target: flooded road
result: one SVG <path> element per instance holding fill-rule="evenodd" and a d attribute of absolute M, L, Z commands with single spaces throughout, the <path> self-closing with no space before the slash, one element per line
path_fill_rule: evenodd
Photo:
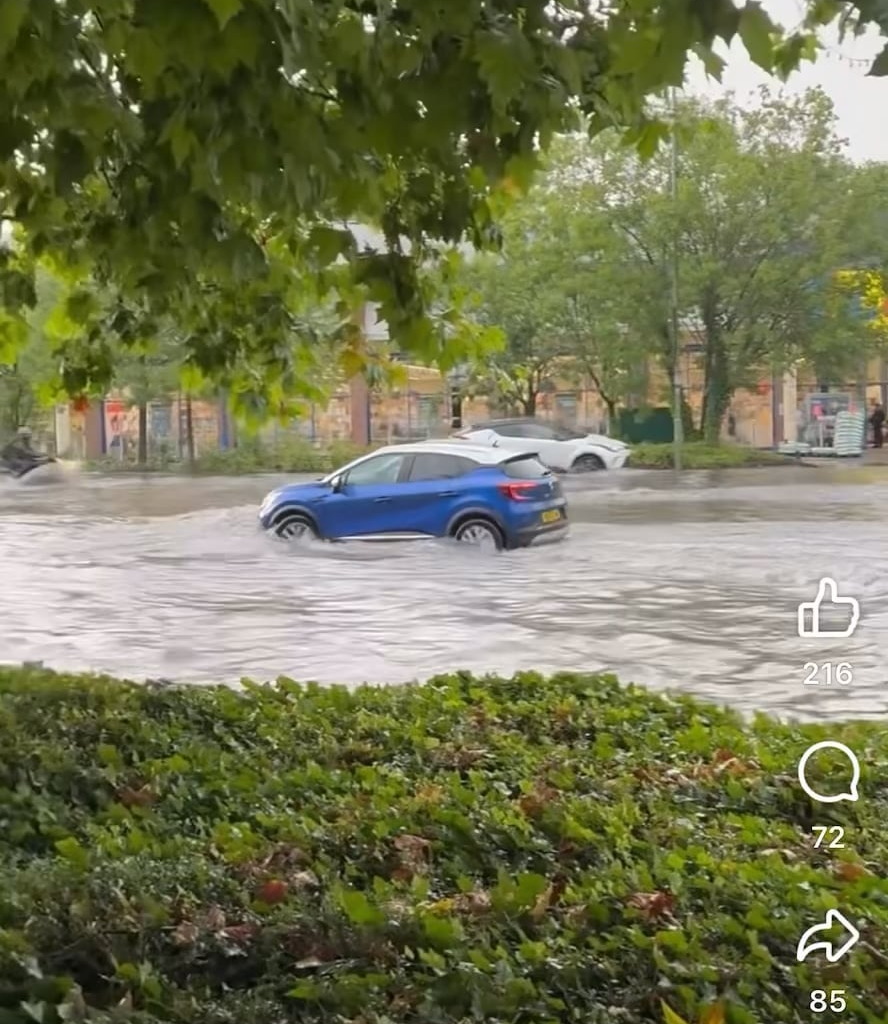
<path fill-rule="evenodd" d="M 627 681 L 688 691 L 719 702 L 800 718 L 888 716 L 888 469 L 845 470 L 838 467 L 687 475 L 677 487 L 671 474 L 634 471 L 568 482 L 572 535 L 562 544 L 483 558 L 447 543 L 373 547 L 322 545 L 294 549 L 256 533 L 256 504 L 280 479 L 84 478 L 67 487 L 0 485 L 0 662 L 42 661 L 50 667 L 104 671 L 128 677 L 219 681 L 286 676 L 329 683 L 402 682 L 460 668 L 481 672 L 611 670 Z M 801 640 L 797 633 L 797 604 L 813 598 L 820 576 L 831 575 L 861 604 L 861 621 L 852 639 Z M 806 662 L 850 662 L 854 678 L 850 685 L 805 685 Z"/>

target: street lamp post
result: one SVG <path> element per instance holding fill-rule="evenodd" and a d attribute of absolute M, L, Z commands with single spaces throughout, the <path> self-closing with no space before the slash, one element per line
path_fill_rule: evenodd
<path fill-rule="evenodd" d="M 670 153 L 670 192 L 673 216 L 673 231 L 670 272 L 671 298 L 672 387 L 673 423 L 673 457 L 675 472 L 681 471 L 682 464 L 683 423 L 682 414 L 682 391 L 679 366 L 680 358 L 678 281 L 679 277 L 679 235 L 677 222 L 678 196 L 678 144 L 676 128 L 677 110 L 676 90 L 672 86 L 669 91 L 669 99 L 671 114 Z"/>

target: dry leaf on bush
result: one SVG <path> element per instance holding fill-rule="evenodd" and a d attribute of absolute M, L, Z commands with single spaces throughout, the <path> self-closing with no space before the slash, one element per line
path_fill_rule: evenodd
<path fill-rule="evenodd" d="M 671 915 L 675 904 L 674 898 L 670 893 L 662 891 L 647 893 L 635 893 L 627 899 L 628 905 L 640 911 L 646 920 L 651 921 Z"/>

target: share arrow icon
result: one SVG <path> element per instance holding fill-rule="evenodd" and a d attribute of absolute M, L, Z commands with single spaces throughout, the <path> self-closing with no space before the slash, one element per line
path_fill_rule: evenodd
<path fill-rule="evenodd" d="M 812 954 L 819 951 L 824 952 L 828 961 L 834 963 L 838 961 L 849 952 L 861 937 L 856 927 L 838 910 L 831 909 L 827 913 L 825 921 L 808 929 L 800 940 L 797 949 L 797 962 L 803 962 Z M 839 924 L 846 932 L 840 945 L 827 940 L 814 941 L 816 937 L 835 928 Z"/>

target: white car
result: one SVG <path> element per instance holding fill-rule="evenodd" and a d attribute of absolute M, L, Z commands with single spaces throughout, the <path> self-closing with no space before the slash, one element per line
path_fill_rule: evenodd
<path fill-rule="evenodd" d="M 580 432 L 531 418 L 516 418 L 489 421 L 475 425 L 456 434 L 459 438 L 496 447 L 526 451 L 531 447 L 546 465 L 558 472 L 584 472 L 619 469 L 626 465 L 630 452 L 629 445 L 604 435 Z"/>

